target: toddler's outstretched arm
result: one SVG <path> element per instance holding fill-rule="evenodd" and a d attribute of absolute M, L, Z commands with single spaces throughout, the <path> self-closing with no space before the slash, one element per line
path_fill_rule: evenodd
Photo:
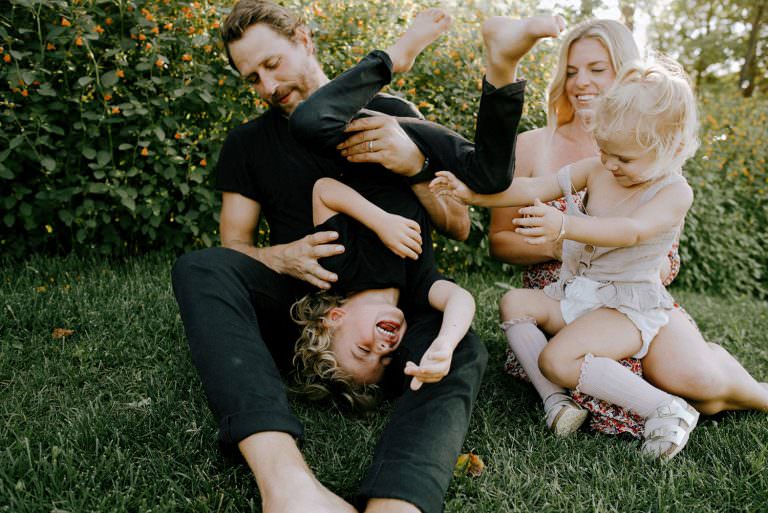
<path fill-rule="evenodd" d="M 485 207 L 523 206 L 533 204 L 535 200 L 549 201 L 561 197 L 563 194 L 556 174 L 538 177 L 521 177 L 514 179 L 513 183 L 504 191 L 494 194 L 477 194 L 468 187 L 452 173 L 448 171 L 439 171 L 436 178 L 430 183 L 431 190 L 436 194 L 446 194 L 451 195 L 467 204 Z M 599 159 L 589 158 L 572 165 L 571 173 L 571 181 L 575 190 L 581 190 L 586 186 L 590 175 L 600 165 Z"/>
<path fill-rule="evenodd" d="M 342 213 L 355 219 L 376 233 L 387 247 L 399 256 L 417 259 L 422 250 L 421 246 L 422 242 L 419 225 L 416 221 L 394 214 L 389 213 L 369 201 L 352 188 L 336 180 L 329 178 L 321 178 L 315 184 L 313 190 L 313 221 L 316 226 L 324 222 L 335 214 Z"/>
<path fill-rule="evenodd" d="M 429 293 L 429 301 L 431 306 L 443 312 L 443 318 L 441 328 L 437 336 L 423 356 L 418 366 L 412 362 L 408 362 L 404 370 L 405 374 L 414 377 L 410 385 L 412 390 L 417 390 L 425 383 L 434 383 L 439 381 L 449 373 L 451 364 L 453 352 L 470 328 L 475 312 L 475 301 L 470 293 L 455 283 L 445 280 L 438 280 L 431 287 Z"/>

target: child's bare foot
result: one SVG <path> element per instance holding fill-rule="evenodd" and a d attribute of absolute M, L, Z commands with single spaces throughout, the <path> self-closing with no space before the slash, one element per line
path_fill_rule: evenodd
<path fill-rule="evenodd" d="M 536 16 L 531 18 L 517 19 L 512 19 L 505 17 L 493 17 L 485 21 L 482 28 L 483 37 L 486 49 L 487 70 L 486 79 L 493 85 L 498 87 L 514 81 L 516 68 L 520 60 L 535 44 L 539 39 L 547 37 L 557 37 L 565 28 L 565 20 L 559 16 Z"/>
<path fill-rule="evenodd" d="M 444 10 L 437 8 L 431 8 L 420 13 L 416 16 L 407 30 L 387 51 L 393 63 L 393 72 L 398 73 L 409 71 L 413 65 L 416 58 L 425 48 L 450 27 L 452 19 Z"/>

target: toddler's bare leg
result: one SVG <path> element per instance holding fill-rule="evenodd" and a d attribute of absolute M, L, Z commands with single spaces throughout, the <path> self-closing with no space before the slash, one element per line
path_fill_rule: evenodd
<path fill-rule="evenodd" d="M 493 17 L 485 21 L 482 28 L 483 37 L 486 49 L 486 80 L 497 88 L 515 81 L 517 65 L 525 54 L 532 48 L 539 39 L 547 37 L 557 37 L 565 27 L 565 20 L 559 16 L 537 16 L 523 19 L 512 19 L 505 17 Z"/>
<path fill-rule="evenodd" d="M 425 48 L 450 27 L 451 18 L 444 10 L 437 8 L 430 8 L 418 14 L 404 34 L 386 51 L 393 63 L 393 72 L 400 73 L 409 71 L 413 65 L 416 58 Z"/>

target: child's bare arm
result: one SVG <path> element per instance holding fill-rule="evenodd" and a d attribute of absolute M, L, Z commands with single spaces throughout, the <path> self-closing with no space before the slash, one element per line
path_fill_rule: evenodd
<path fill-rule="evenodd" d="M 416 259 L 421 252 L 422 239 L 420 233 L 420 226 L 416 221 L 397 215 L 389 213 L 369 201 L 352 188 L 336 180 L 329 178 L 321 178 L 315 184 L 313 190 L 313 221 L 316 226 L 324 222 L 337 213 L 343 213 L 357 220 L 376 233 L 385 245 L 398 256 Z"/>
<path fill-rule="evenodd" d="M 476 193 L 470 189 L 454 175 L 447 171 L 436 172 L 437 177 L 430 183 L 430 188 L 437 194 L 449 194 L 468 204 L 485 207 L 523 206 L 532 204 L 536 200 L 549 201 L 561 197 L 563 194 L 556 174 L 537 177 L 521 177 L 515 178 L 509 188 L 499 193 L 485 195 Z M 571 181 L 575 190 L 582 190 L 586 185 L 591 173 L 599 168 L 599 160 L 590 158 L 580 161 L 572 166 L 571 175 Z"/>
<path fill-rule="evenodd" d="M 556 209 L 540 203 L 520 210 L 521 213 L 530 217 L 515 219 L 514 223 L 521 227 L 515 231 L 529 238 L 530 244 L 539 244 L 559 237 L 560 232 L 563 232 L 562 238 L 602 247 L 626 247 L 633 246 L 681 223 L 693 201 L 693 194 L 690 186 L 684 183 L 677 183 L 665 187 L 649 201 L 638 208 L 629 216 L 621 217 L 568 216 Z"/>
<path fill-rule="evenodd" d="M 431 287 L 429 293 L 429 302 L 435 309 L 443 311 L 443 319 L 440 331 L 435 339 L 423 356 L 418 366 L 412 362 L 408 362 L 405 369 L 405 373 L 413 377 L 411 388 L 416 391 L 425 383 L 432 383 L 437 382 L 447 375 L 450 370 L 453 352 L 470 328 L 475 312 L 475 301 L 470 293 L 455 283 L 444 280 L 438 280 Z"/>

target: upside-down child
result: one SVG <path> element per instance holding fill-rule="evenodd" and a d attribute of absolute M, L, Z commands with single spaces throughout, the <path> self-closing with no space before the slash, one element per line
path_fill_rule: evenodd
<path fill-rule="evenodd" d="M 541 290 L 520 289 L 503 298 L 500 309 L 507 338 L 544 402 L 549 427 L 562 434 L 574 431 L 586 417 L 566 395 L 563 386 L 624 407 L 646 418 L 643 452 L 668 460 L 684 448 L 700 414 L 684 400 L 656 388 L 616 362 L 626 357 L 643 358 L 659 329 L 680 313 L 673 309 L 674 301 L 661 283 L 658 270 L 677 236 L 694 196 L 682 173 L 682 165 L 697 149 L 697 116 L 694 96 L 687 78 L 677 63 L 664 59 L 654 64 L 632 63 L 622 68 L 615 85 L 600 98 L 591 124 L 602 156 L 564 167 L 556 176 L 517 179 L 509 189 L 500 194 L 478 195 L 450 173 L 442 173 L 431 183 L 434 191 L 450 194 L 470 204 L 485 206 L 529 206 L 520 210 L 527 217 L 515 220 L 516 230 L 534 244 L 563 239 L 563 267 L 558 281 Z M 739 366 L 742 377 L 738 401 L 746 407 L 768 409 L 768 391 Z M 588 188 L 587 215 L 578 212 L 571 193 Z M 541 203 L 564 195 L 569 203 L 566 214 Z M 548 343 L 542 330 L 553 337 Z"/>
<path fill-rule="evenodd" d="M 431 308 L 444 312 L 441 331 L 417 363 L 408 361 L 403 372 L 412 377 L 411 388 L 439 381 L 449 373 L 452 353 L 471 326 L 475 305 L 470 293 L 438 274 L 434 260 L 430 220 L 413 194 L 406 179 L 376 166 L 341 163 L 338 179 L 324 178 L 317 181 L 313 193 L 313 214 L 316 230 L 337 232 L 346 252 L 322 260 L 322 265 L 340 277 L 330 290 L 307 296 L 294 305 L 293 317 L 303 328 L 295 358 L 303 388 L 309 395 L 326 396 L 333 388 L 357 405 L 371 404 L 370 385 L 378 383 L 406 331 L 405 312 Z M 563 27 L 560 18 L 544 17 L 516 21 L 517 30 L 498 39 L 491 22 L 483 29 L 488 49 L 488 70 L 479 112 L 475 146 L 451 131 L 423 120 L 398 118 L 398 122 L 431 163 L 430 169 L 452 169 L 475 187 L 488 192 L 503 191 L 511 182 L 511 164 L 517 125 L 521 115 L 524 82 L 515 82 L 516 62 L 542 37 L 557 35 Z M 290 119 L 294 136 L 320 154 L 334 154 L 337 145 L 346 138 L 345 127 L 372 96 L 391 80 L 393 73 L 408 71 L 417 55 L 449 26 L 450 18 L 440 9 L 431 9 L 419 14 L 405 34 L 386 52 L 374 51 L 352 68 L 325 85 L 298 107 Z"/>

